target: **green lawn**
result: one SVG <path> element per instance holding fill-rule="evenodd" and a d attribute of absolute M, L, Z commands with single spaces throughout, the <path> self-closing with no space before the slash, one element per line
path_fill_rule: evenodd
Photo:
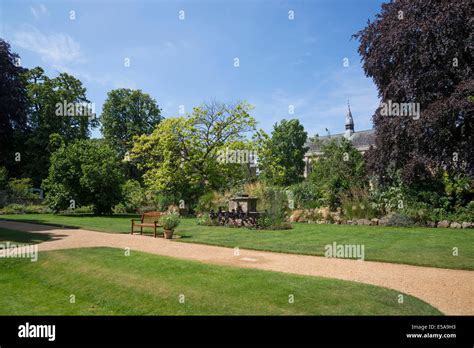
<path fill-rule="evenodd" d="M 251 249 L 324 256 L 325 245 L 334 243 L 341 244 L 360 244 L 365 246 L 365 259 L 368 260 L 447 268 L 474 270 L 474 230 L 419 228 L 400 228 L 379 226 L 321 225 L 302 223 L 295 223 L 292 230 L 270 231 L 258 231 L 239 228 L 197 226 L 195 220 L 185 219 L 176 232 L 183 237 L 178 241 L 208 244 Z M 453 256 L 453 247 L 458 247 L 458 256 Z"/>
<path fill-rule="evenodd" d="M 6 219 L 34 223 L 55 225 L 63 227 L 81 228 L 105 232 L 119 233 L 130 232 L 130 220 L 133 218 L 140 218 L 140 215 L 124 215 L 102 216 L 94 216 L 90 214 L 64 215 L 42 214 L 14 214 L 12 215 L 0 215 L 0 219 Z"/>
<path fill-rule="evenodd" d="M 368 226 L 334 225 L 322 225 L 295 223 L 293 230 L 273 231 L 258 231 L 240 228 L 198 226 L 195 219 L 182 219 L 182 223 L 177 229 L 176 234 L 183 236 L 177 241 L 182 242 L 199 243 L 280 252 L 316 255 L 324 255 L 325 245 L 335 242 L 339 244 L 360 244 L 365 246 L 365 259 L 369 260 L 448 268 L 474 270 L 474 230 L 418 228 L 404 228 Z M 89 215 L 79 216 L 57 216 L 49 214 L 32 214 L 30 215 L 4 215 L 0 217 L 20 221 L 62 225 L 108 232 L 129 233 L 130 216 L 93 217 Z M 453 247 L 458 248 L 458 256 L 453 256 Z"/>
<path fill-rule="evenodd" d="M 398 292 L 384 288 L 352 282 L 263 271 L 211 265 L 190 261 L 186 261 L 133 251 L 130 256 L 125 256 L 123 250 L 108 248 L 88 248 L 45 252 L 41 253 L 37 262 L 21 259 L 0 259 L 0 315 L 437 315 L 442 313 L 419 299 L 404 294 L 404 304 L 398 304 Z M 70 295 L 75 295 L 75 304 L 70 303 Z M 289 295 L 294 295 L 294 303 L 289 303 Z M 184 304 L 179 302 L 180 295 L 184 295 Z"/>

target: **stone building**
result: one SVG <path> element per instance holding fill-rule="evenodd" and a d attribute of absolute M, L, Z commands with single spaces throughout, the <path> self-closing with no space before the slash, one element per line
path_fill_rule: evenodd
<path fill-rule="evenodd" d="M 333 141 L 339 141 L 343 138 L 349 139 L 353 144 L 363 155 L 369 148 L 375 144 L 375 135 L 373 129 L 360 131 L 354 131 L 354 122 L 350 107 L 348 104 L 348 110 L 345 119 L 345 132 L 338 134 L 322 136 L 317 137 L 317 142 L 315 138 L 309 138 L 307 144 L 309 149 L 304 158 L 305 164 L 304 177 L 307 177 L 311 172 L 311 163 L 316 160 L 322 154 L 321 147 L 326 143 Z"/>

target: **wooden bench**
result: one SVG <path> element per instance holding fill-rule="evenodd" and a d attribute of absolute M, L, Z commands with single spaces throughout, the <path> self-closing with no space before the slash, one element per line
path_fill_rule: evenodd
<path fill-rule="evenodd" d="M 138 223 L 138 219 L 131 219 L 131 234 L 135 234 L 133 233 L 139 231 L 135 231 L 134 227 L 140 227 L 140 234 L 143 234 L 143 228 L 146 227 L 154 228 L 154 237 L 156 238 L 157 231 L 157 227 L 162 227 L 159 223 L 159 219 L 162 215 L 162 213 L 158 212 L 147 212 L 142 214 L 140 221 L 140 223 Z"/>

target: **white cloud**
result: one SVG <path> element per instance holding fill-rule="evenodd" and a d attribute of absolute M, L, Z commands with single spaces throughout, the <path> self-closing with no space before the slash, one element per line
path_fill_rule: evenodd
<path fill-rule="evenodd" d="M 42 15 L 45 15 L 49 12 L 44 4 L 40 4 L 37 6 L 30 6 L 30 11 L 35 18 L 35 19 L 39 19 Z"/>
<path fill-rule="evenodd" d="M 83 63 L 87 62 L 81 52 L 80 44 L 67 34 L 61 33 L 43 33 L 35 27 L 31 25 L 25 25 L 21 30 L 13 33 L 12 38 L 12 42 L 16 45 L 22 48 L 38 54 L 42 60 L 59 73 L 65 72 L 88 83 L 102 85 L 112 89 L 119 88 L 128 88 L 137 89 L 136 83 L 125 77 L 118 76 L 108 73 L 95 74 L 85 70 Z"/>
<path fill-rule="evenodd" d="M 32 26 L 29 25 L 24 27 L 24 30 L 18 31 L 13 35 L 13 42 L 20 47 L 36 53 L 39 55 L 44 62 L 54 65 L 69 63 L 81 63 L 85 61 L 80 52 L 80 44 L 68 35 L 63 33 L 57 33 L 45 34 Z"/>

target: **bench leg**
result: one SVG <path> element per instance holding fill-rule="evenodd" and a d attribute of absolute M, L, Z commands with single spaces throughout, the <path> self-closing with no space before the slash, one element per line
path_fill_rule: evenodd
<path fill-rule="evenodd" d="M 154 227 L 154 238 L 156 238 L 156 224 Z"/>
<path fill-rule="evenodd" d="M 140 230 L 140 234 L 141 236 L 143 232 L 143 228 L 141 225 Z"/>

